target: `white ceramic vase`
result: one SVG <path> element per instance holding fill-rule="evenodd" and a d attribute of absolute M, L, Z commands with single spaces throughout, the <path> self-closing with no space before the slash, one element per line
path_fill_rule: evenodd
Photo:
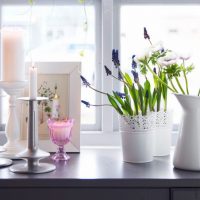
<path fill-rule="evenodd" d="M 183 95 L 179 94 L 175 94 L 175 95 L 182 107 L 183 111 L 182 121 L 180 127 L 179 132 L 180 130 L 179 135 L 177 143 L 175 150 L 173 163 L 175 167 L 180 169 L 189 170 L 199 171 L 200 169 L 200 97 L 196 96 Z"/>
<path fill-rule="evenodd" d="M 154 156 L 166 156 L 170 154 L 171 140 L 172 122 L 172 113 L 173 112 L 169 111 L 166 112 L 162 110 L 156 113 L 156 122 L 155 139 L 155 149 Z"/>
<path fill-rule="evenodd" d="M 140 163 L 151 162 L 153 159 L 154 152 L 155 132 L 155 113 L 150 113 L 146 116 L 138 115 L 139 116 L 130 117 L 124 116 L 120 116 L 120 131 L 122 140 L 122 144 L 123 160 L 126 162 L 136 163 Z"/>

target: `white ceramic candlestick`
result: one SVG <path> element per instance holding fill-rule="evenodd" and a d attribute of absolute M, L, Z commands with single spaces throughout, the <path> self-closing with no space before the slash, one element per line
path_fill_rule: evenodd
<path fill-rule="evenodd" d="M 8 121 L 6 125 L 6 130 L 7 142 L 4 146 L 6 150 L 6 152 L 0 155 L 1 156 L 12 158 L 22 149 L 19 143 L 20 135 L 20 131 L 18 119 L 16 112 L 16 97 L 22 92 L 26 85 L 25 76 L 24 52 L 24 37 L 23 30 L 19 28 L 13 28 L 2 28 L 1 33 L 2 55 L 2 81 L 0 81 L 0 86 L 9 96 L 9 116 Z"/>
<path fill-rule="evenodd" d="M 0 147 L 0 152 L 4 152 L 5 150 L 5 148 L 1 146 Z"/>
<path fill-rule="evenodd" d="M 0 87 L 10 96 L 9 99 L 9 115 L 5 130 L 7 139 L 7 143 L 4 146 L 6 150 L 6 152 L 1 153 L 0 156 L 2 157 L 11 158 L 15 158 L 15 155 L 25 148 L 20 144 L 19 139 L 20 141 L 20 131 L 18 118 L 16 112 L 16 97 L 19 96 L 25 87 L 27 83 L 27 81 L 22 81 L 10 82 L 0 81 Z"/>

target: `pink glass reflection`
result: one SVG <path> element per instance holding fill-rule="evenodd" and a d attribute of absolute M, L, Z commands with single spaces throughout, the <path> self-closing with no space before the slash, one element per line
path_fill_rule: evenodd
<path fill-rule="evenodd" d="M 71 157 L 64 152 L 64 145 L 68 143 L 70 141 L 71 135 L 71 131 L 74 123 L 74 119 L 61 120 L 49 119 L 48 119 L 47 123 L 48 125 L 51 141 L 58 146 L 58 152 L 53 155 L 52 158 L 52 159 L 56 161 L 63 160 L 67 160 Z"/>

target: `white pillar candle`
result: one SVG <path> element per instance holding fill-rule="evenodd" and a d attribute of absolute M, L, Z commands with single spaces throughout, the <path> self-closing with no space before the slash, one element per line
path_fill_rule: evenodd
<path fill-rule="evenodd" d="M 29 76 L 30 76 L 29 81 L 29 95 L 30 99 L 36 99 L 37 97 L 37 67 L 32 66 L 31 68 L 30 66 L 29 73 L 30 71 Z"/>
<path fill-rule="evenodd" d="M 1 31 L 2 52 L 2 80 L 5 81 L 24 81 L 25 77 L 25 73 L 24 54 L 24 34 L 22 29 L 12 28 L 3 28 Z"/>

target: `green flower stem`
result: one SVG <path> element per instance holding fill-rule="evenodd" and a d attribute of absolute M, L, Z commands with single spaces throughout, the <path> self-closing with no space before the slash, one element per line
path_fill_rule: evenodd
<path fill-rule="evenodd" d="M 160 111 L 161 101 L 161 87 L 159 86 L 157 90 L 158 94 L 157 92 L 157 112 Z"/>
<path fill-rule="evenodd" d="M 113 106 L 110 104 L 90 104 L 90 106 L 98 107 L 109 106 Z"/>
<path fill-rule="evenodd" d="M 142 115 L 145 115 L 144 111 L 143 98 L 143 94 L 142 87 L 139 82 L 137 83 L 138 89 L 138 95 L 139 101 L 140 109 L 142 113 Z"/>
<path fill-rule="evenodd" d="M 112 75 L 110 76 L 117 80 L 123 83 L 130 88 L 131 86 L 132 88 L 132 86 L 128 84 L 128 83 L 123 80 L 118 79 L 116 76 Z"/>
<path fill-rule="evenodd" d="M 170 80 L 171 87 L 172 86 L 176 93 L 178 93 L 178 91 L 175 87 L 173 83 L 172 79 L 168 79 Z"/>
<path fill-rule="evenodd" d="M 176 91 L 165 83 L 164 81 L 159 78 L 159 76 L 155 73 L 154 72 L 149 66 L 148 64 L 147 67 L 154 76 L 164 85 L 173 92 L 177 93 L 176 92 Z"/>
<path fill-rule="evenodd" d="M 181 90 L 182 94 L 186 94 L 185 93 L 177 77 L 175 77 L 175 79 L 180 90 Z"/>
<path fill-rule="evenodd" d="M 148 39 L 148 40 L 152 47 L 152 43 L 150 39 Z"/>
<path fill-rule="evenodd" d="M 166 113 L 167 109 L 167 99 L 164 99 L 164 110 Z"/>
<path fill-rule="evenodd" d="M 188 82 L 185 70 L 183 72 L 185 81 L 186 89 L 187 94 L 189 95 Z"/>
<path fill-rule="evenodd" d="M 200 90 L 199 88 L 198 95 L 199 97 L 200 95 Z"/>
<path fill-rule="evenodd" d="M 96 89 L 89 85 L 88 87 L 96 92 L 100 93 L 101 94 L 107 95 L 107 93 L 100 91 Z"/>

